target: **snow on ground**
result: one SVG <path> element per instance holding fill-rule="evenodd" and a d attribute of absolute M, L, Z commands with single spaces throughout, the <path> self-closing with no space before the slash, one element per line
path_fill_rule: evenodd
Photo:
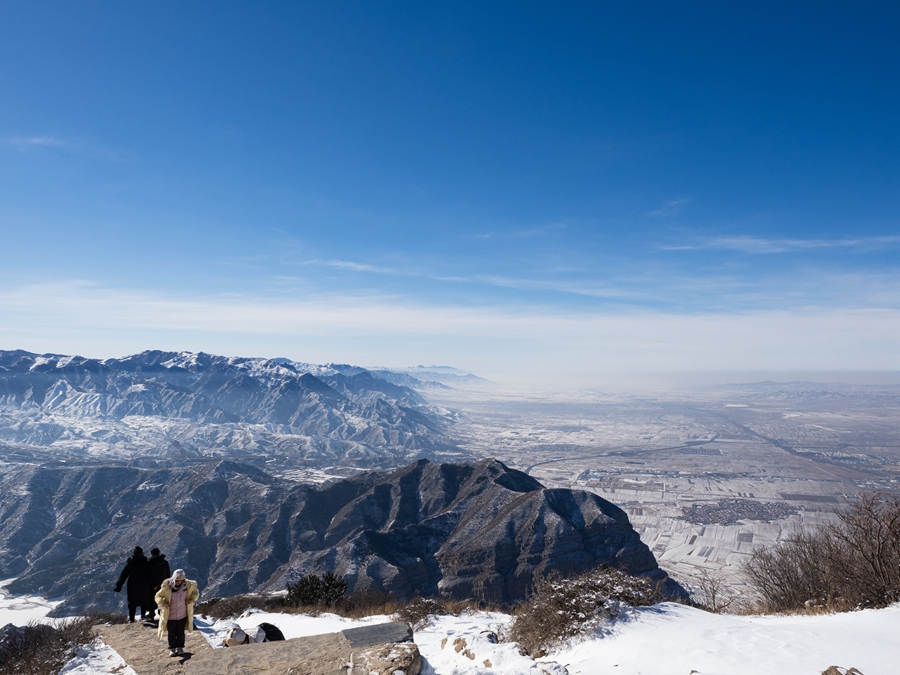
<path fill-rule="evenodd" d="M 195 626 L 213 648 L 220 648 L 229 629 L 237 624 L 245 630 L 255 628 L 264 622 L 272 623 L 282 631 L 287 639 L 336 632 L 349 628 L 386 622 L 393 620 L 386 616 L 373 616 L 358 620 L 352 620 L 332 614 L 324 613 L 317 615 L 272 613 L 255 610 L 250 610 L 234 620 L 213 620 L 205 616 L 195 617 Z"/>
<path fill-rule="evenodd" d="M 536 662 L 521 654 L 514 643 L 494 643 L 494 635 L 511 620 L 507 614 L 482 612 L 436 618 L 431 625 L 414 635 L 423 657 L 423 675 L 538 675 L 542 670 L 552 675 L 689 675 L 754 675 L 765 674 L 818 675 L 829 666 L 855 667 L 865 675 L 894 675 L 900 671 L 900 603 L 884 609 L 815 616 L 753 616 L 715 615 L 682 605 L 667 603 L 629 611 L 585 640 L 556 651 Z M 354 621 L 331 614 L 310 615 L 270 613 L 252 610 L 234 621 L 216 621 L 199 616 L 196 626 L 213 647 L 220 647 L 227 630 L 235 624 L 250 629 L 265 621 L 278 626 L 288 639 L 390 621 L 389 616 L 376 616 Z M 135 675 L 110 648 L 100 642 L 82 647 L 61 675 Z M 0 624 L 26 625 L 30 620 L 43 620 L 55 604 L 39 598 L 0 597 Z"/>
<path fill-rule="evenodd" d="M 0 627 L 12 623 L 21 627 L 33 621 L 52 623 L 52 619 L 47 619 L 47 614 L 60 602 L 52 602 L 37 596 L 13 596 L 6 591 L 5 586 L 15 580 L 10 579 L 0 581 Z"/>
<path fill-rule="evenodd" d="M 550 655 L 566 666 L 571 674 L 615 673 L 619 675 L 687 675 L 692 671 L 705 675 L 757 675 L 764 673 L 799 675 L 818 675 L 829 666 L 855 667 L 865 675 L 894 675 L 900 671 L 900 603 L 884 609 L 815 616 L 743 616 L 711 614 L 691 607 L 664 602 L 657 606 L 634 609 L 626 621 L 618 621 L 602 635 Z"/>
<path fill-rule="evenodd" d="M 497 631 L 510 622 L 509 615 L 499 613 L 477 612 L 456 617 L 450 616 L 438 617 L 431 626 L 415 633 L 415 640 L 427 665 L 422 670 L 422 675 L 492 675 L 518 675 L 547 673 L 551 675 L 565 675 L 566 671 L 551 659 L 543 659 L 537 662 L 529 656 L 521 654 L 516 643 L 496 643 Z"/>
<path fill-rule="evenodd" d="M 649 607 L 633 609 L 585 640 L 555 652 L 537 662 L 520 654 L 515 643 L 493 643 L 493 636 L 511 619 L 507 614 L 482 612 L 436 618 L 431 626 L 416 632 L 415 639 L 424 659 L 423 675 L 522 675 L 544 671 L 554 675 L 687 675 L 693 670 L 699 675 L 758 675 L 762 673 L 800 675 L 818 675 L 829 666 L 856 667 L 865 675 L 894 675 L 900 671 L 900 603 L 880 610 L 813 616 L 754 616 L 716 615 L 672 602 Z M 278 625 L 287 638 L 331 632 L 362 625 L 390 621 L 390 617 L 378 616 L 356 621 L 329 614 L 312 616 L 251 612 L 233 621 L 202 621 L 197 625 L 214 647 L 220 645 L 228 629 L 236 623 L 243 628 L 254 628 L 264 621 Z"/>
<path fill-rule="evenodd" d="M 118 653 L 98 639 L 94 644 L 81 646 L 73 657 L 64 667 L 58 675 L 138 675 L 130 666 L 128 666 Z"/>
<path fill-rule="evenodd" d="M 432 625 L 415 633 L 414 639 L 423 657 L 422 675 L 467 675 L 477 673 L 481 675 L 524 675 L 528 673 L 540 673 L 542 669 L 551 675 L 565 675 L 565 670 L 551 663 L 537 663 L 531 658 L 520 653 L 515 643 L 496 643 L 496 631 L 510 620 L 509 615 L 500 613 L 474 612 L 457 617 L 451 616 L 437 617 Z M 254 628 L 263 622 L 269 622 L 281 629 L 287 639 L 338 631 L 355 627 L 393 621 L 390 616 L 374 616 L 359 620 L 352 620 L 331 614 L 321 614 L 315 617 L 304 615 L 268 613 L 251 611 L 234 620 L 211 621 L 203 616 L 194 623 L 214 649 L 220 647 L 228 630 L 237 623 L 244 630 Z"/>

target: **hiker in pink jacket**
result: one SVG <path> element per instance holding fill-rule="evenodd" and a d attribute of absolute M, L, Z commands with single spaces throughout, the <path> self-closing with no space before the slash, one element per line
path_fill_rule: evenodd
<path fill-rule="evenodd" d="M 185 631 L 193 632 L 193 614 L 194 604 L 199 597 L 199 591 L 195 581 L 187 580 L 183 569 L 176 569 L 171 578 L 164 580 L 159 591 L 155 594 L 155 599 L 160 611 L 160 617 L 158 633 L 160 640 L 164 633 L 168 633 L 168 643 L 170 650 L 170 656 L 184 655 Z"/>

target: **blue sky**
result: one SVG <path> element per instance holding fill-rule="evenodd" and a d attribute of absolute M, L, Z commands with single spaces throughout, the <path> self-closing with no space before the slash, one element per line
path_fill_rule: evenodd
<path fill-rule="evenodd" d="M 71 3 L 5 2 L 0 9 L 0 347 L 109 357 L 155 347 L 378 365 L 450 364 L 496 378 L 591 377 L 616 371 L 717 370 L 899 370 L 900 353 L 900 9 L 895 3 L 611 3 L 239 2 Z"/>

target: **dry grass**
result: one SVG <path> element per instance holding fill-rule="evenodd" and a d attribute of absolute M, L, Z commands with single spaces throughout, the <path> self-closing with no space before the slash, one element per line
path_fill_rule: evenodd
<path fill-rule="evenodd" d="M 458 615 L 463 612 L 484 609 L 478 603 L 470 601 L 453 601 L 441 599 L 418 597 L 408 602 L 399 600 L 394 594 L 376 590 L 364 590 L 342 598 L 332 606 L 325 606 L 320 603 L 309 605 L 287 605 L 282 595 L 245 594 L 226 598 L 215 598 L 199 603 L 196 608 L 197 613 L 216 619 L 233 619 L 252 608 L 289 614 L 302 614 L 315 616 L 323 612 L 333 613 L 346 618 L 357 619 L 378 615 L 393 616 L 408 623 L 416 630 L 428 624 L 433 616 L 447 614 Z"/>
<path fill-rule="evenodd" d="M 126 623 L 127 619 L 122 613 L 112 612 L 91 607 L 85 611 L 85 616 L 89 618 L 94 625 L 105 624 L 122 624 Z"/>

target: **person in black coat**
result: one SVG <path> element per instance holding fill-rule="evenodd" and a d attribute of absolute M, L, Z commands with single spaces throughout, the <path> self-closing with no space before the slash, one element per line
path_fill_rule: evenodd
<path fill-rule="evenodd" d="M 129 614 L 129 622 L 134 623 L 136 608 L 140 606 L 143 613 L 151 612 L 156 608 L 151 603 L 151 582 L 149 561 L 144 554 L 141 547 L 136 546 L 132 555 L 127 561 L 121 573 L 115 586 L 115 592 L 120 592 L 127 581 L 127 595 Z"/>
<path fill-rule="evenodd" d="M 150 570 L 151 593 L 150 598 L 150 618 L 153 618 L 153 614 L 156 603 L 154 597 L 156 592 L 160 590 L 162 582 L 172 576 L 169 564 L 164 554 L 160 554 L 159 548 L 153 548 L 148 562 Z"/>

